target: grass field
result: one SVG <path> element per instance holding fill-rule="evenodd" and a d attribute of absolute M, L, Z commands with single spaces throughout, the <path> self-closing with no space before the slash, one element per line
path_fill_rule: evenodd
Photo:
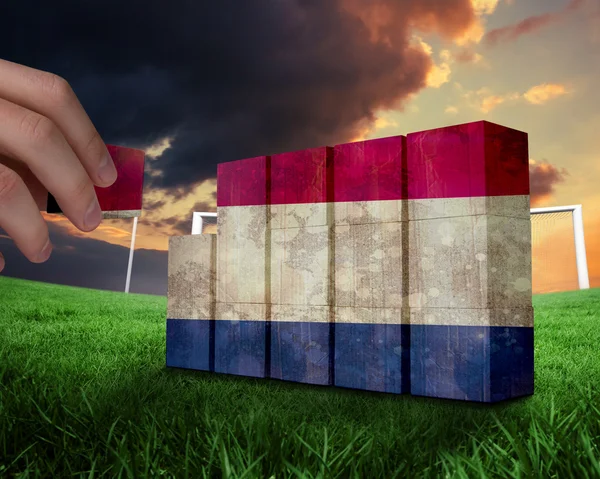
<path fill-rule="evenodd" d="M 398 396 L 165 369 L 166 298 L 64 287 L 0 277 L 0 475 L 30 477 L 141 477 L 306 478 L 481 477 L 600 477 L 600 289 L 535 296 L 535 396 L 502 404 L 487 405 L 404 396 Z"/>

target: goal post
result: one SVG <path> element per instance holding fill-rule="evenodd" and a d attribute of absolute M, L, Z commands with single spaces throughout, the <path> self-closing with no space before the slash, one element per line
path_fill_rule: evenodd
<path fill-rule="evenodd" d="M 572 212 L 577 274 L 579 287 L 581 289 L 589 289 L 590 286 L 585 244 L 583 223 L 582 210 L 582 204 L 576 205 L 536 208 L 530 209 L 530 215 L 548 214 L 566 212 Z M 206 223 L 205 218 L 210 218 L 210 223 L 216 223 L 217 212 L 193 212 L 192 227 L 192 235 L 203 234 L 203 227 Z"/>
<path fill-rule="evenodd" d="M 583 224 L 582 205 L 578 205 L 560 206 L 554 207 L 532 208 L 530 211 L 531 215 L 542 214 L 547 214 L 565 212 L 572 212 L 575 249 L 577 271 L 579 287 L 581 289 L 590 289 L 589 278 L 586 253 Z"/>

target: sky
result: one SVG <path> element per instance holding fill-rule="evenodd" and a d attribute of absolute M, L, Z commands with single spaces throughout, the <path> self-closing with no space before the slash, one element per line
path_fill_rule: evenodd
<path fill-rule="evenodd" d="M 165 3 L 157 0 L 141 3 L 128 0 L 31 2 L 3 2 L 0 6 L 0 58 L 58 74 L 68 80 L 106 143 L 145 149 L 146 161 L 143 213 L 138 225 L 130 291 L 166 295 L 168 236 L 191 233 L 192 211 L 216 211 L 217 163 L 255 156 L 402 134 L 485 119 L 529 134 L 531 207 L 582 204 L 590 284 L 600 288 L 600 156 L 597 147 L 600 118 L 600 1 L 591 0 L 274 0 Z M 92 233 L 79 232 L 65 217 L 45 214 L 54 248 L 51 258 L 44 264 L 30 264 L 0 229 L 0 249 L 7 260 L 3 275 L 40 281 L 120 291 L 124 289 L 133 220 L 106 220 Z M 533 288 L 536 293 L 577 288 L 570 216 L 540 222 L 533 251 Z"/>

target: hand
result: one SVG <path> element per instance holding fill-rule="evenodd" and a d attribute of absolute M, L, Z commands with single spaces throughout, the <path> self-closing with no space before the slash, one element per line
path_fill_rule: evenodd
<path fill-rule="evenodd" d="M 46 261 L 52 250 L 47 226 L 39 210 L 45 210 L 48 191 L 55 197 L 66 217 L 81 231 L 90 232 L 99 225 L 102 215 L 93 184 L 102 187 L 110 186 L 116 180 L 117 172 L 105 145 L 68 83 L 58 76 L 6 61 L 0 59 L 0 226 L 12 238 L 19 249 L 30 261 L 38 263 Z M 4 258 L 0 252 L 0 272 L 4 267 Z"/>

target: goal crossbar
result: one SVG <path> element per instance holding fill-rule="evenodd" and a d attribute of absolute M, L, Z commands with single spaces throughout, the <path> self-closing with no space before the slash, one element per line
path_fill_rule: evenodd
<path fill-rule="evenodd" d="M 582 210 L 582 204 L 574 205 L 553 207 L 533 208 L 530 211 L 531 215 L 564 212 L 573 212 L 573 224 L 575 247 L 578 281 L 580 289 L 589 289 L 589 277 L 586 254 L 583 225 Z M 192 227 L 192 235 L 202 234 L 203 217 L 217 217 L 217 212 L 193 212 Z"/>
<path fill-rule="evenodd" d="M 192 225 L 192 235 L 197 235 L 202 233 L 203 217 L 217 217 L 217 212 L 193 212 Z"/>

